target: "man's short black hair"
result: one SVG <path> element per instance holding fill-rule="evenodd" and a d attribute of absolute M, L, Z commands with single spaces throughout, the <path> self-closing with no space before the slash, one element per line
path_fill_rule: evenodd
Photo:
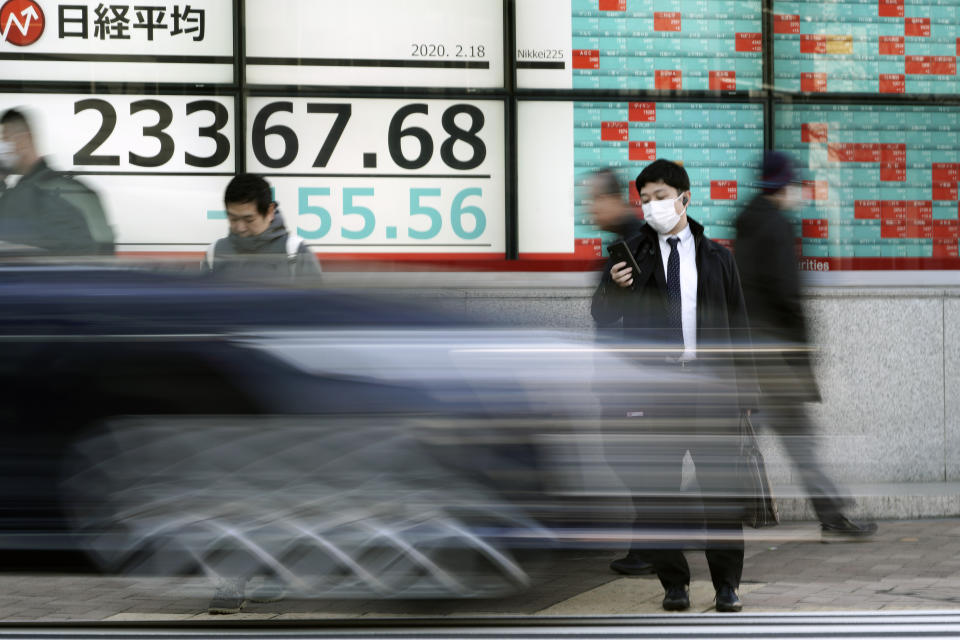
<path fill-rule="evenodd" d="M 690 182 L 689 177 L 683 166 L 671 161 L 663 159 L 657 159 L 642 170 L 635 181 L 638 194 L 646 184 L 661 181 L 667 185 L 673 187 L 680 193 L 690 190 Z"/>
<path fill-rule="evenodd" d="M 623 188 L 620 178 L 614 170 L 607 168 L 600 168 L 591 174 L 597 195 L 615 195 L 619 197 L 623 197 Z"/>
<path fill-rule="evenodd" d="M 32 131 L 30 124 L 29 119 L 23 111 L 17 108 L 10 108 L 4 112 L 0 118 L 0 125 L 4 126 L 14 124 L 21 126 L 29 133 Z"/>
<path fill-rule="evenodd" d="M 259 215 L 265 216 L 273 199 L 270 186 L 266 180 L 259 176 L 249 173 L 236 175 L 227 186 L 224 197 L 225 204 L 242 204 L 250 202 L 254 202 Z"/>

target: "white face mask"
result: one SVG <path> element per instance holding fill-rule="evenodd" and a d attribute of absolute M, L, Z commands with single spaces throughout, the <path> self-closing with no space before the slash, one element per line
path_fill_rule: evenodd
<path fill-rule="evenodd" d="M 0 140 L 0 170 L 5 170 L 10 171 L 16 168 L 17 156 L 12 143 Z"/>
<path fill-rule="evenodd" d="M 644 219 L 658 234 L 665 234 L 672 230 L 680 221 L 681 215 L 676 212 L 675 204 L 679 197 L 674 199 L 653 200 L 642 205 L 642 210 L 644 215 Z"/>

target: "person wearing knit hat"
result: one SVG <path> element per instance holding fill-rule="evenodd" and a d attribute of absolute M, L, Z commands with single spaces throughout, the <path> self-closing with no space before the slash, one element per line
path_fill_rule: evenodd
<path fill-rule="evenodd" d="M 793 158 L 786 153 L 775 151 L 766 151 L 764 155 L 759 185 L 765 194 L 774 194 L 786 187 L 797 183 L 797 176 Z"/>
<path fill-rule="evenodd" d="M 764 155 L 758 185 L 762 191 L 750 201 L 736 219 L 735 258 L 741 279 L 754 345 L 763 348 L 763 357 L 756 360 L 762 395 L 758 420 L 781 436 L 784 447 L 800 474 L 803 484 L 821 524 L 821 541 L 826 542 L 865 541 L 877 531 L 876 523 L 854 523 L 843 514 L 851 505 L 821 468 L 814 445 L 814 427 L 806 411 L 805 402 L 819 402 L 821 398 L 811 363 L 807 326 L 801 295 L 792 222 L 786 213 L 802 206 L 801 190 L 793 157 L 778 151 L 768 151 Z"/>

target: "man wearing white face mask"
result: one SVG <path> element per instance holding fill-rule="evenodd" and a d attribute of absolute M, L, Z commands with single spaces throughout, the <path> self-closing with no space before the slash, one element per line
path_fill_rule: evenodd
<path fill-rule="evenodd" d="M 99 197 L 94 191 L 73 177 L 51 168 L 39 152 L 33 130 L 24 113 L 18 109 L 9 109 L 0 116 L 0 241 L 33 247 L 49 254 L 72 256 L 97 255 L 112 255 L 114 251 L 114 234 L 109 225 Z M 5 180 L 6 174 L 19 175 L 19 179 L 12 188 L 6 188 Z"/>
<path fill-rule="evenodd" d="M 599 326 L 608 326 L 619 321 L 628 337 L 667 348 L 673 355 L 662 359 L 661 366 L 706 373 L 736 382 L 731 395 L 710 406 L 700 400 L 700 377 L 691 377 L 689 386 L 678 391 L 690 393 L 680 428 L 663 432 L 646 447 L 643 461 L 637 461 L 636 484 L 632 488 L 639 518 L 633 548 L 651 560 L 666 593 L 662 605 L 667 611 L 688 609 L 690 573 L 683 551 L 684 541 L 697 538 L 702 528 L 706 528 L 706 555 L 716 593 L 716 610 L 730 613 L 743 609 L 737 593 L 743 568 L 742 505 L 734 497 L 735 470 L 738 453 L 736 434 L 738 417 L 755 406 L 755 375 L 751 361 L 733 348 L 750 344 L 747 317 L 737 269 L 730 251 L 705 236 L 703 227 L 687 215 L 693 198 L 687 171 L 675 163 L 660 158 L 643 169 L 636 180 L 646 223 L 626 242 L 637 263 L 638 272 L 625 262 L 609 260 L 592 301 L 592 313 Z M 676 489 L 681 483 L 683 457 L 688 451 L 695 464 L 700 496 L 677 497 Z M 652 411 L 631 413 L 650 421 Z"/>

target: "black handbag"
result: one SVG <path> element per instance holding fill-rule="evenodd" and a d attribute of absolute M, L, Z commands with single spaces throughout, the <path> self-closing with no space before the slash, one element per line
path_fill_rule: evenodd
<path fill-rule="evenodd" d="M 779 515 L 776 501 L 773 496 L 766 470 L 763 456 L 760 450 L 750 417 L 745 412 L 740 419 L 740 452 L 738 462 L 738 474 L 744 493 L 744 524 L 754 528 L 774 526 L 779 523 Z"/>

